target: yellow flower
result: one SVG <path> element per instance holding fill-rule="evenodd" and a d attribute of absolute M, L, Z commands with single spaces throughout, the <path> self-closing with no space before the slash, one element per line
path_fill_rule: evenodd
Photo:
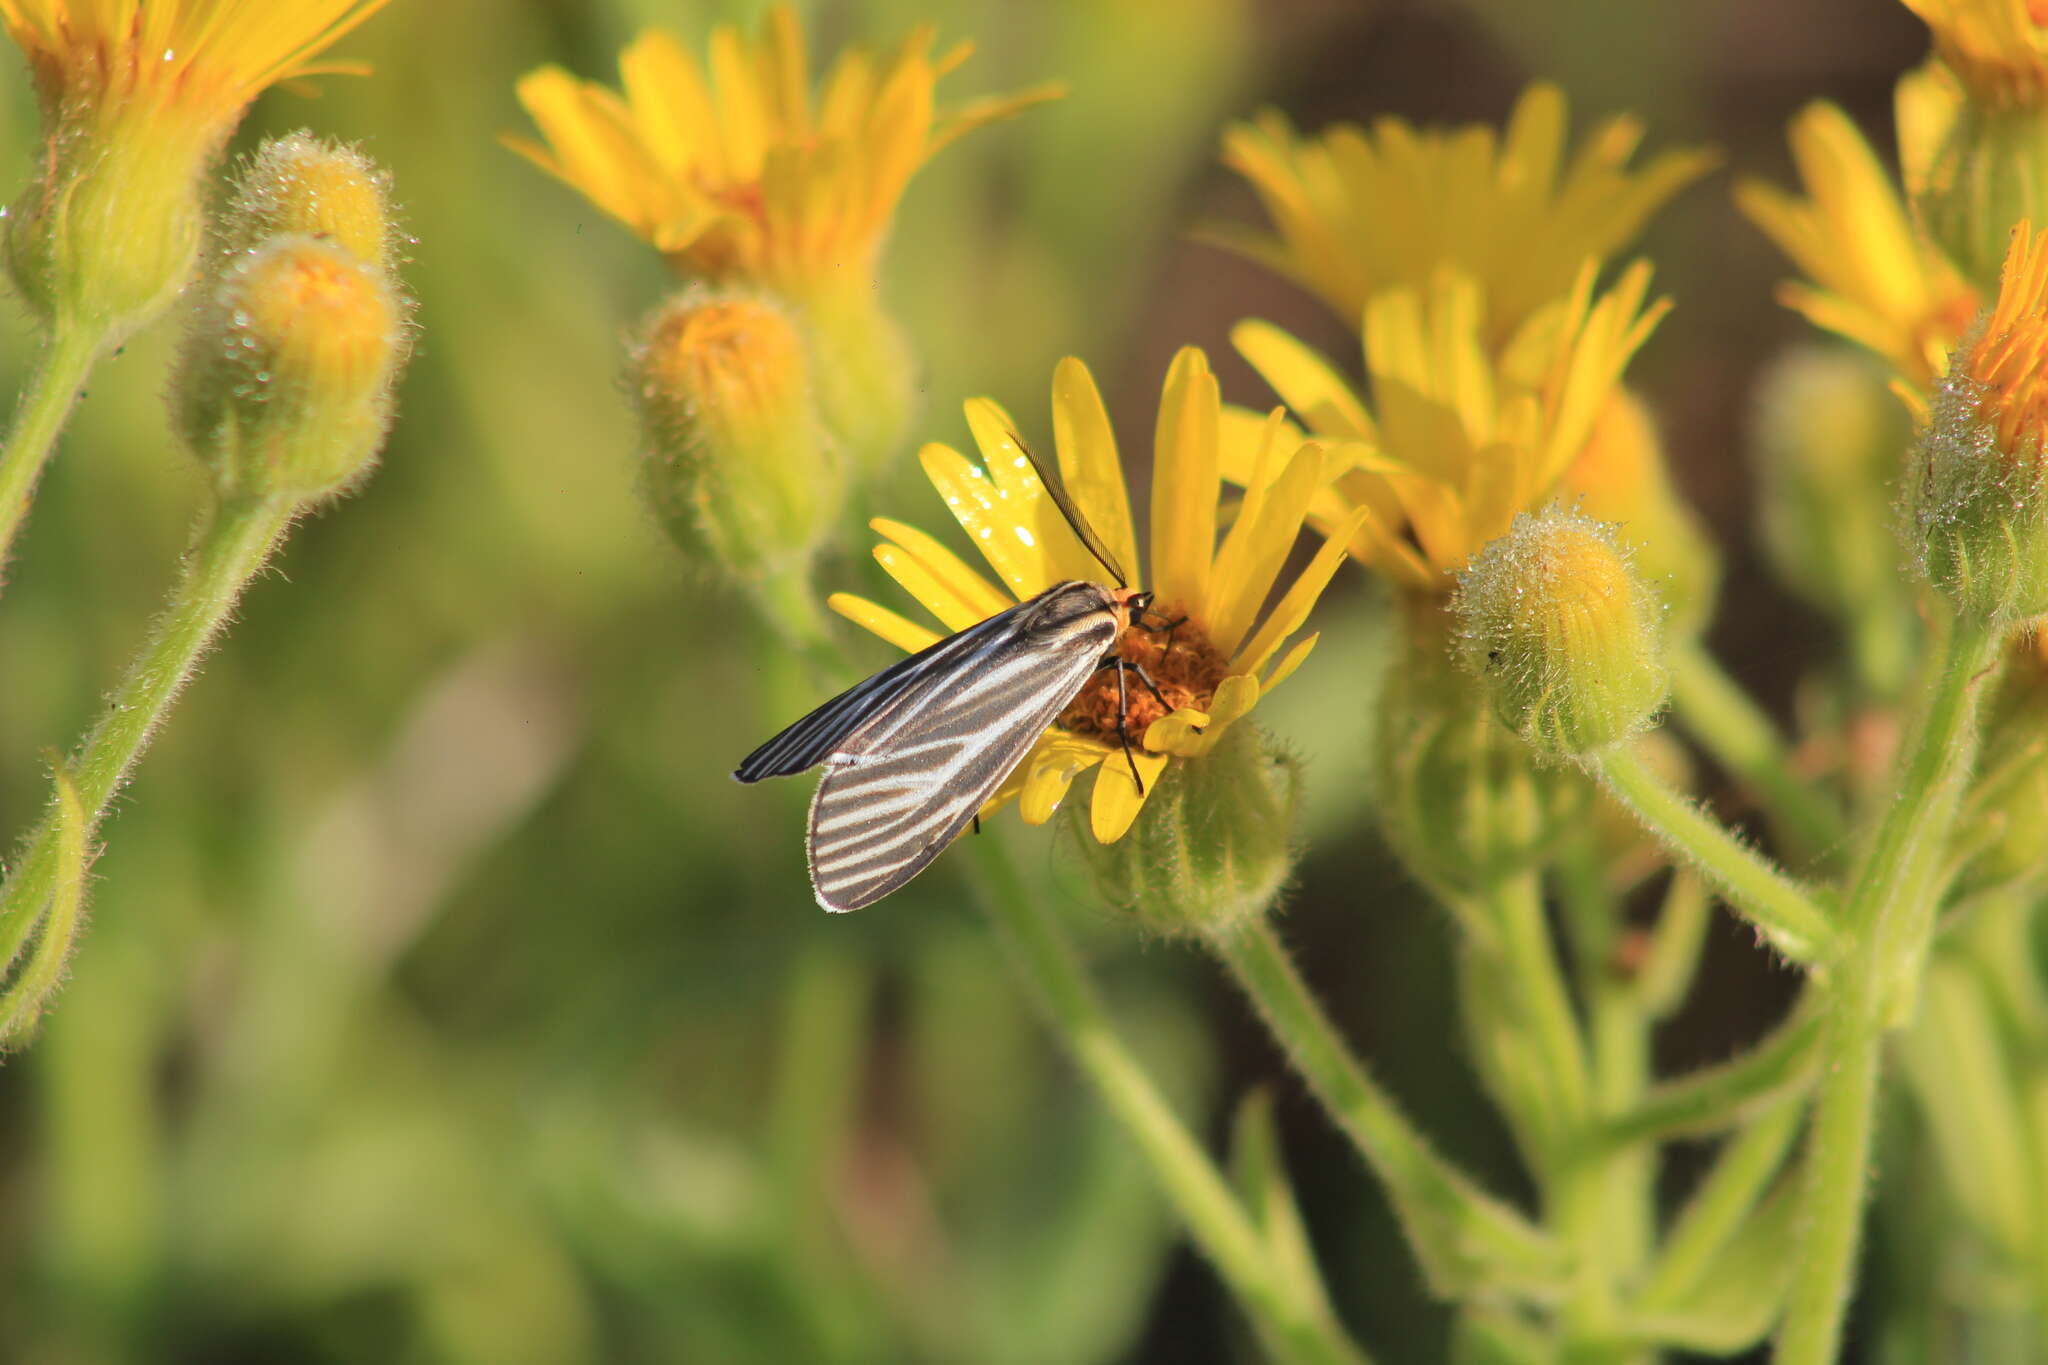
<path fill-rule="evenodd" d="M 2030 223 L 2022 222 L 2013 230 L 2000 290 L 1987 321 L 1955 359 L 1951 372 L 1971 384 L 1979 420 L 1989 423 L 1995 434 L 1998 451 L 2038 467 L 2048 446 L 2048 231 L 2036 237 Z"/>
<path fill-rule="evenodd" d="M 1391 288 L 1370 300 L 1363 317 L 1365 367 L 1374 399 L 1370 408 L 1330 362 L 1269 323 L 1243 322 L 1232 333 L 1237 348 L 1316 435 L 1329 439 L 1330 488 L 1319 494 L 1310 512 L 1317 525 L 1332 529 L 1361 514 L 1364 520 L 1346 538 L 1355 557 L 1398 584 L 1430 593 L 1448 592 L 1452 575 L 1478 550 L 1507 531 L 1518 513 L 1540 509 L 1590 440 L 1628 361 L 1669 307 L 1664 299 L 1645 306 L 1650 268 L 1639 261 L 1597 299 L 1588 261 L 1567 295 L 1534 312 L 1496 357 L 1488 351 L 1479 281 L 1448 268 L 1439 271 L 1429 289 Z M 1238 482 L 1251 478 L 1251 466 L 1226 462 L 1224 476 Z M 1242 427 L 1253 419 L 1239 412 L 1230 421 Z"/>
<path fill-rule="evenodd" d="M 384 5 L 380 0 L 0 0 L 0 25 L 27 56 L 42 109 L 46 142 L 37 178 L 9 216 L 8 267 L 29 300 L 58 322 L 116 334 L 148 318 L 188 276 L 201 232 L 200 180 L 251 101 L 267 86 L 289 78 L 353 68 L 315 62 L 321 52 Z"/>
<path fill-rule="evenodd" d="M 1780 285 L 1779 298 L 1817 326 L 1859 343 L 1886 359 L 1908 384 L 1923 391 L 1945 367 L 1947 355 L 1977 309 L 1977 298 L 1943 256 L 1917 232 L 1895 185 L 1867 143 L 1837 106 L 1815 101 L 1793 119 L 1788 138 L 1808 197 L 1800 199 L 1759 181 L 1745 179 L 1735 189 L 1739 206 L 1809 278 Z"/>
<path fill-rule="evenodd" d="M 1100 765 L 1090 808 L 1091 832 L 1103 844 L 1122 838 L 1172 759 L 1198 759 L 1306 658 L 1317 636 L 1291 641 L 1341 561 L 1356 518 L 1345 522 L 1260 619 L 1265 604 L 1325 479 L 1325 450 L 1300 439 L 1277 411 L 1259 426 L 1224 424 L 1217 385 L 1201 350 L 1186 348 L 1176 357 L 1165 382 L 1155 435 L 1150 528 L 1154 618 L 1184 621 L 1170 631 L 1133 628 L 1121 641 L 1122 656 L 1144 664 L 1174 708 L 1169 712 L 1142 689 L 1135 689 L 1124 716 L 1142 792 L 1118 744 L 1116 683 L 1109 670 L 1090 683 L 993 797 L 988 810 L 1015 797 L 1028 824 L 1050 819 L 1078 775 Z M 987 472 L 947 445 L 928 444 L 920 454 L 924 469 L 997 577 L 993 582 L 926 533 L 892 520 L 875 520 L 877 561 L 949 631 L 959 631 L 1062 580 L 1101 580 L 1104 572 L 1071 533 L 1012 439 L 1014 425 L 994 402 L 976 398 L 965 409 Z M 1069 357 L 1054 372 L 1053 412 L 1059 469 L 1081 511 L 1126 570 L 1138 565 L 1134 523 L 1113 433 L 1092 377 L 1082 363 Z M 926 648 L 942 634 L 862 598 L 837 593 L 829 601 L 835 610 L 909 652 Z M 1244 503 L 1218 546 L 1219 470 L 1227 465 L 1246 470 Z"/>
<path fill-rule="evenodd" d="M 318 55 L 385 5 L 386 0 L 105 0 L 0 0 L 0 24 L 29 57 L 39 95 L 49 105 L 83 102 L 102 114 L 135 102 L 232 126 L 248 103 L 266 87 L 290 78 L 361 69 L 345 63 L 316 64 Z"/>
<path fill-rule="evenodd" d="M 1969 617 L 2009 627 L 2048 614 L 2048 229 L 2037 235 L 2025 220 L 2013 229 L 1995 303 L 1952 357 L 1951 368 L 1924 417 L 1915 464 L 1905 481 L 1904 506 L 1922 576 Z"/>
<path fill-rule="evenodd" d="M 2040 106 L 2048 92 L 2048 4 L 2040 0 L 1903 0 L 1929 27 L 1937 53 L 1946 65 L 1968 86 L 1974 98 L 1995 108 L 2032 108 Z"/>
<path fill-rule="evenodd" d="M 1225 132 L 1224 160 L 1252 183 L 1278 235 L 1227 226 L 1212 229 L 1211 237 L 1301 282 L 1356 326 L 1370 297 L 1389 287 L 1424 288 L 1446 264 L 1475 280 L 1486 300 L 1489 348 L 1507 340 L 1537 308 L 1565 293 L 1588 258 L 1604 259 L 1628 243 L 1660 204 L 1715 163 L 1705 150 L 1664 151 L 1639 170 L 1627 166 L 1643 134 L 1638 121 L 1626 116 L 1609 119 L 1567 157 L 1566 100 L 1557 87 L 1539 82 L 1523 92 L 1503 134 L 1481 124 L 1448 130 L 1421 130 L 1391 118 L 1369 129 L 1342 123 L 1311 139 L 1298 136 L 1280 114 L 1269 112 Z"/>
<path fill-rule="evenodd" d="M 623 95 L 549 65 L 519 81 L 517 96 L 539 127 L 544 142 L 509 137 L 506 143 L 629 227 L 686 272 L 717 281 L 744 279 L 802 297 L 823 283 L 867 284 L 898 201 L 913 174 L 939 150 L 969 130 L 1054 95 L 1043 89 L 976 101 L 945 115 L 934 111 L 934 86 L 969 57 L 972 44 L 960 43 L 933 57 L 931 27 L 914 29 L 894 56 L 880 61 L 858 47 L 840 54 L 814 99 L 802 30 L 787 4 L 771 9 L 757 44 L 729 24 L 713 30 L 708 71 L 668 33 L 647 29 L 620 54 Z"/>

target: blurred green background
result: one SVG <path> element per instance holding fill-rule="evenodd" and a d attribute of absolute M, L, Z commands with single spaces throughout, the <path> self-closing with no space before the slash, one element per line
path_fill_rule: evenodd
<path fill-rule="evenodd" d="M 340 48 L 376 73 L 265 96 L 236 143 L 302 126 L 360 143 L 395 173 L 422 333 L 383 468 L 363 492 L 301 527 L 116 807 L 73 976 L 38 1044 L 0 1069 L 0 1359 L 65 1362 L 1222 1361 L 1250 1355 L 1241 1325 L 1111 1126 L 1040 1032 L 956 876 L 942 867 L 873 911 L 828 919 L 809 900 L 800 845 L 805 783 L 734 787 L 733 761 L 819 693 L 778 667 L 737 602 L 693 582 L 632 495 L 634 428 L 617 382 L 623 333 L 672 286 L 651 251 L 495 142 L 523 124 L 512 82 L 543 60 L 611 81 L 617 47 L 652 21 L 688 36 L 763 7 L 659 0 L 399 0 Z M 1917 23 L 1879 0 L 1344 5 L 1336 0 L 882 0 L 807 5 L 816 54 L 930 19 L 981 50 L 941 91 L 953 100 L 1060 77 L 1072 95 L 951 148 L 911 185 L 891 247 L 890 295 L 927 362 L 922 437 L 963 442 L 959 399 L 993 394 L 1044 438 L 1052 363 L 1073 352 L 1096 368 L 1140 485 L 1160 377 L 1175 346 L 1204 344 L 1235 401 L 1268 400 L 1224 342 L 1232 321 L 1264 315 L 1345 356 L 1344 331 L 1304 294 L 1185 236 L 1202 216 L 1248 216 L 1251 197 L 1214 160 L 1221 122 L 1271 102 L 1312 130 L 1335 118 L 1500 119 L 1527 78 L 1556 77 L 1573 96 L 1575 128 L 1625 107 L 1646 115 L 1652 145 L 1714 141 L 1737 169 L 1786 178 L 1785 117 L 1824 93 L 1886 138 L 1890 82 L 1925 49 Z M 160 403 L 173 325 L 158 325 L 101 370 L 43 489 L 0 604 L 0 828 L 10 840 L 44 799 L 42 749 L 80 734 L 155 610 L 201 498 L 198 472 L 170 443 Z M 1383 603 L 1351 570 L 1325 600 L 1323 650 L 1262 716 L 1307 755 L 1314 807 L 1287 930 L 1323 997 L 1424 1128 L 1503 1191 L 1522 1189 L 1506 1141 L 1461 1067 L 1447 999 L 1447 929 L 1371 840 L 1365 738 Z M 1244 1091 L 1274 1083 L 1290 1160 L 1341 1313 L 1386 1361 L 1437 1359 L 1444 1329 L 1372 1186 L 1199 955 L 1103 921 L 1053 836 L 1002 821 L 1005 836 L 1080 933 L 1133 1043 L 1217 1146 Z M 1682 483 L 1723 538 L 1732 570 L 1712 642 L 1778 709 L 1824 628 L 1762 578 L 1751 557 L 1743 439 L 1755 371 L 1801 327 L 1768 293 L 1786 267 L 1730 207 L 1725 173 L 1679 197 L 1644 242 L 1679 305 L 1633 371 L 1662 416 Z M 1661 1043 L 1667 1066 L 1719 1057 L 1774 1018 L 1789 987 L 1724 924 L 1696 1001 Z M 10 62 L 0 103 L 0 166 L 25 179 L 35 128 L 25 72 Z M 935 528 L 941 507 L 908 458 L 877 506 Z M 0 380 L 16 388 L 34 338 L 8 308 Z M 854 530 L 824 584 L 875 587 Z"/>

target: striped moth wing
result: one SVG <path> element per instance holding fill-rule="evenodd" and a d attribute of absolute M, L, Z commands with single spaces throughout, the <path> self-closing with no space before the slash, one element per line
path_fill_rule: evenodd
<path fill-rule="evenodd" d="M 810 809 L 809 860 L 817 900 L 828 911 L 848 911 L 870 904 L 904 885 L 933 861 L 968 824 L 1111 651 L 1127 617 L 1118 594 L 1098 584 L 1069 580 L 921 652 L 827 703 L 751 754 L 734 775 L 743 781 L 793 773 L 822 761 L 826 769 Z"/>

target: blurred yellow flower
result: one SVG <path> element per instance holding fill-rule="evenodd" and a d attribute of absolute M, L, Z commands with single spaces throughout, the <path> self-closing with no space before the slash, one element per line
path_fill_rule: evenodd
<path fill-rule="evenodd" d="M 1638 170 L 1627 166 L 1643 134 L 1639 122 L 1625 115 L 1606 120 L 1568 156 L 1566 98 L 1556 86 L 1538 82 L 1523 92 L 1502 134 L 1485 125 L 1423 131 L 1397 119 L 1382 119 L 1370 129 L 1341 123 L 1314 137 L 1302 137 L 1276 112 L 1226 130 L 1223 159 L 1252 183 L 1278 235 L 1227 225 L 1211 227 L 1209 237 L 1301 282 L 1356 327 L 1370 297 L 1389 287 L 1424 288 L 1442 265 L 1453 266 L 1479 284 L 1487 309 L 1488 349 L 1504 343 L 1536 309 L 1567 292 L 1587 258 L 1603 259 L 1627 245 L 1662 202 L 1714 164 L 1715 154 L 1699 149 L 1662 152 Z"/>
<path fill-rule="evenodd" d="M 1901 0 L 1929 26 L 1937 55 L 1966 85 L 1975 99 L 1995 108 L 2031 108 L 2040 106 L 2048 92 L 2048 4 L 2041 0 Z"/>
<path fill-rule="evenodd" d="M 1327 529 L 1358 523 L 1345 537 L 1354 557 L 1397 584 L 1431 593 L 1449 592 L 1453 575 L 1478 549 L 1506 532 L 1518 513 L 1539 509 L 1586 446 L 1630 359 L 1668 309 L 1668 299 L 1647 304 L 1649 265 L 1633 264 L 1605 294 L 1595 297 L 1593 262 L 1586 262 L 1567 295 L 1536 311 L 1496 357 L 1488 352 L 1481 285 L 1471 276 L 1445 268 L 1427 289 L 1394 288 L 1373 297 L 1363 314 L 1364 361 L 1373 399 L 1370 408 L 1329 361 L 1270 323 L 1246 321 L 1232 331 L 1236 347 L 1316 435 L 1328 439 L 1330 484 L 1312 503 L 1311 520 Z M 1224 477 L 1239 482 L 1252 477 L 1251 464 L 1229 462 L 1243 441 L 1225 443 Z M 1249 427 L 1253 417 L 1231 413 L 1230 424 Z"/>
<path fill-rule="evenodd" d="M 961 134 L 1058 94 L 1045 88 L 978 100 L 943 116 L 934 109 L 934 86 L 969 57 L 972 44 L 960 43 L 933 57 L 931 27 L 915 28 L 894 56 L 880 61 L 857 46 L 839 55 L 814 99 L 804 37 L 793 10 L 785 3 L 770 10 L 758 43 L 728 24 L 713 30 L 708 69 L 663 30 L 647 29 L 620 54 L 623 95 L 550 65 L 522 77 L 516 94 L 541 131 L 542 142 L 508 136 L 507 144 L 574 188 L 659 250 L 680 270 L 716 281 L 747 280 L 802 298 L 820 285 L 867 286 L 898 201 L 915 171 Z"/>
<path fill-rule="evenodd" d="M 1100 764 L 1090 809 L 1091 832 L 1104 844 L 1123 837 L 1171 760 L 1200 758 L 1267 693 L 1303 663 L 1317 636 L 1291 641 L 1340 563 L 1361 515 L 1341 519 L 1332 536 L 1262 617 L 1261 613 L 1327 475 L 1324 448 L 1303 440 L 1278 411 L 1259 424 L 1225 424 L 1216 383 L 1202 351 L 1187 347 L 1177 355 L 1165 382 L 1155 434 L 1149 587 L 1157 594 L 1153 617 L 1185 620 L 1171 630 L 1128 630 L 1120 646 L 1123 657 L 1144 664 L 1174 708 L 1169 712 L 1142 688 L 1132 688 L 1125 715 L 1143 791 L 1134 783 L 1117 738 L 1118 700 L 1114 674 L 1106 671 L 1088 685 L 992 798 L 988 811 L 1016 798 L 1028 824 L 1051 818 L 1077 776 Z M 1073 535 L 1013 440 L 1014 424 L 995 403 L 977 398 L 965 406 L 987 473 L 947 445 L 930 444 L 920 453 L 924 470 L 999 579 L 993 583 L 923 531 L 885 518 L 871 523 L 884 540 L 874 551 L 879 564 L 949 631 L 959 631 L 1062 580 L 1101 580 L 1104 572 Z M 1059 469 L 1075 501 L 1112 553 L 1127 569 L 1138 564 L 1133 517 L 1113 432 L 1088 368 L 1069 357 L 1054 372 L 1053 411 Z M 837 593 L 832 608 L 908 652 L 928 647 L 942 634 L 859 597 Z M 1219 470 L 1236 467 L 1247 490 L 1243 504 L 1218 546 Z"/>
<path fill-rule="evenodd" d="M 106 115 L 133 103 L 215 122 L 224 137 L 249 102 L 267 86 L 296 76 L 361 69 L 339 63 L 315 64 L 319 54 L 382 7 L 386 0 L 133 0 L 0 0 L 0 23 L 28 58 L 44 104 Z"/>
<path fill-rule="evenodd" d="M 1779 299 L 1820 327 L 1863 345 L 1887 360 L 1910 386 L 1923 390 L 1945 369 L 1947 356 L 1978 307 L 1976 296 L 1939 251 L 1919 234 L 1890 176 L 1843 111 L 1828 102 L 1814 102 L 1793 119 L 1788 138 L 1808 197 L 1801 199 L 1757 180 L 1744 180 L 1735 187 L 1739 206 L 1809 278 L 1780 285 Z"/>

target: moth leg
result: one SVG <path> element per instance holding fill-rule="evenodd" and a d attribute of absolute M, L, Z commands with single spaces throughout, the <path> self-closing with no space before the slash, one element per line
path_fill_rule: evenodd
<path fill-rule="evenodd" d="M 974 815 L 972 822 L 972 833 L 978 836 L 981 832 L 981 824 L 978 812 Z"/>
<path fill-rule="evenodd" d="M 1122 666 L 1136 672 L 1155 700 L 1157 700 L 1165 711 L 1170 714 L 1176 709 L 1161 692 L 1153 679 L 1143 665 L 1134 661 L 1122 661 Z M 1194 733 L 1201 734 L 1204 727 L 1192 727 Z"/>
<path fill-rule="evenodd" d="M 1127 725 L 1127 699 L 1125 673 L 1127 668 L 1138 667 L 1119 658 L 1113 661 L 1116 671 L 1118 690 L 1117 730 L 1121 747 L 1140 797 L 1146 795 L 1144 782 L 1135 762 L 1135 757 L 1129 741 Z M 1145 677 L 1143 669 L 1139 667 L 1140 676 Z"/>

